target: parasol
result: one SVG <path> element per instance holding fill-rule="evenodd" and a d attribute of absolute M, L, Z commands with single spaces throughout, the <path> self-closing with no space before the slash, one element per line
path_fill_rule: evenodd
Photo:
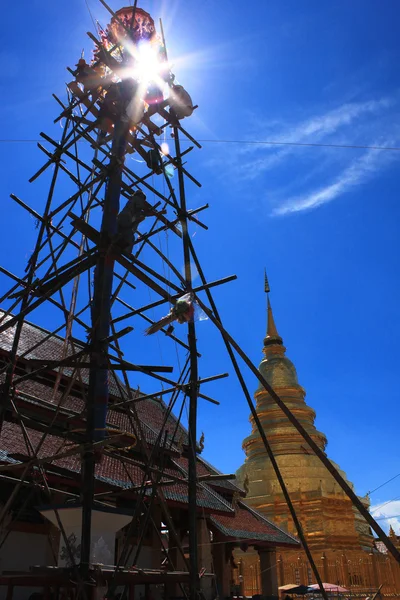
<path fill-rule="evenodd" d="M 338 592 L 336 593 L 343 592 L 349 592 L 349 590 L 345 588 L 335 584 L 326 583 L 322 583 L 322 585 L 325 591 L 334 592 Z M 314 591 L 318 591 L 320 589 L 318 584 L 314 584 L 310 586 L 309 585 L 309 589 Z"/>
<path fill-rule="evenodd" d="M 308 586 L 300 584 L 301 585 L 295 584 L 287 584 L 282 586 L 281 587 L 280 585 L 279 590 L 283 592 L 290 593 L 297 595 L 304 595 L 311 592 L 312 591 Z"/>

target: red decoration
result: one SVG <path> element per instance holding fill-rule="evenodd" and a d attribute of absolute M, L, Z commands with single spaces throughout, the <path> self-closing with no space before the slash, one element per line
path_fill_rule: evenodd
<path fill-rule="evenodd" d="M 135 20 L 132 28 L 133 7 L 127 7 L 119 9 L 115 14 L 123 25 L 123 27 L 114 16 L 108 28 L 108 39 L 114 44 L 123 39 L 130 37 L 136 43 L 143 41 L 152 41 L 156 34 L 154 22 L 150 14 L 140 8 L 136 8 L 135 13 Z"/>

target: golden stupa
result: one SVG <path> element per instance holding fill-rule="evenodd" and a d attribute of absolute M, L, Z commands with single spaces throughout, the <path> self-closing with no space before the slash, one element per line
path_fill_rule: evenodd
<path fill-rule="evenodd" d="M 255 393 L 256 409 L 279 466 L 315 561 L 319 566 L 323 580 L 352 587 L 375 586 L 379 578 L 374 564 L 380 561 L 369 526 L 330 474 L 264 388 L 260 385 Z M 294 525 L 274 471 L 253 419 L 250 417 L 252 432 L 243 442 L 243 448 L 246 454 L 245 462 L 237 472 L 237 480 L 247 491 L 246 502 L 292 534 L 296 535 Z M 305 401 L 306 391 L 299 384 L 295 367 L 286 355 L 286 349 L 276 327 L 268 295 L 268 324 L 263 350 L 264 357 L 259 366 L 261 373 L 306 429 L 320 448 L 325 451 L 327 437 L 314 426 L 315 412 Z M 303 551 L 297 552 L 288 550 L 280 555 L 277 565 L 279 584 L 296 583 L 310 584 L 314 579 Z M 259 557 L 251 550 L 236 556 L 241 565 L 242 577 L 247 577 L 247 593 L 257 591 L 257 579 L 254 575 Z M 365 505 L 369 508 L 369 497 L 360 498 Z M 335 465 L 346 480 L 346 474 Z"/>

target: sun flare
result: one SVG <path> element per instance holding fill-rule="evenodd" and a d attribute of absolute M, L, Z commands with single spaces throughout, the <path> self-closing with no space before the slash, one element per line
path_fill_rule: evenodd
<path fill-rule="evenodd" d="M 131 75 L 139 81 L 148 83 L 158 78 L 161 66 L 156 52 L 151 44 L 144 42 L 137 46 L 133 55 L 134 65 L 131 70 Z"/>

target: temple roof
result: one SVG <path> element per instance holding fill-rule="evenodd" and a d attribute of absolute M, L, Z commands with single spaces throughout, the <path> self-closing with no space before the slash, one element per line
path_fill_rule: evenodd
<path fill-rule="evenodd" d="M 293 538 L 253 511 L 235 503 L 234 496 L 244 496 L 244 491 L 228 479 L 197 483 L 197 504 L 200 509 L 205 510 L 214 526 L 226 535 L 231 532 L 235 539 L 256 540 L 276 544 L 298 544 Z M 56 372 L 50 368 L 41 380 L 27 379 L 19 383 L 16 396 L 20 409 L 29 414 L 32 426 L 26 428 L 33 447 L 37 447 L 44 433 L 33 426 L 36 417 L 44 423 L 51 422 L 56 413 L 61 424 L 70 423 L 72 428 L 85 426 L 85 389 L 88 373 L 84 373 L 83 386 L 73 386 L 65 397 L 65 384 L 53 394 L 53 388 Z M 188 459 L 180 447 L 187 445 L 188 435 L 186 430 L 171 413 L 168 417 L 170 431 L 178 430 L 178 434 L 167 444 L 168 456 L 162 481 L 171 480 L 163 489 L 168 505 L 188 505 L 188 487 L 185 481 L 173 483 L 171 477 L 186 480 Z M 133 464 L 103 453 L 101 461 L 96 464 L 95 478 L 98 485 L 105 485 L 104 489 L 122 489 L 134 492 L 143 482 L 145 475 L 145 461 L 141 459 L 139 439 Z M 74 442 L 68 442 L 60 435 L 47 434 L 37 456 L 43 460 L 46 475 L 54 482 L 60 477 L 79 486 L 81 463 L 79 453 L 56 459 L 51 458 L 56 454 L 74 449 Z M 58 360 L 63 356 L 64 339 L 26 321 L 23 326 L 18 351 L 21 365 L 30 358 Z M 167 406 L 161 399 L 155 397 L 134 403 L 147 444 L 155 445 L 165 421 Z M 0 436 L 0 463 L 14 464 L 18 470 L 18 463 L 26 463 L 30 458 L 21 428 L 17 423 L 5 421 Z M 124 408 L 114 409 L 111 402 L 107 417 L 107 426 L 112 430 L 134 433 L 130 419 Z M 0 335 L 0 352 L 5 358 L 12 346 L 14 327 Z M 199 475 L 219 475 L 219 471 L 199 456 L 197 462 Z M 111 400 L 119 402 L 124 385 L 115 376 L 111 383 Z M 83 343 L 74 339 L 75 352 L 83 347 Z M 68 384 L 69 378 L 66 368 L 62 376 Z M 219 520 L 226 515 L 229 520 Z M 151 486 L 146 493 L 151 494 Z"/>
<path fill-rule="evenodd" d="M 242 502 L 238 502 L 235 511 L 235 515 L 215 515 L 210 519 L 221 533 L 232 540 L 255 541 L 261 542 L 265 541 L 279 545 L 285 545 L 298 546 L 299 542 L 295 538 L 284 532 L 270 521 L 257 512 L 252 509 Z"/>
<path fill-rule="evenodd" d="M 50 331 L 24 320 L 22 334 L 19 341 L 17 353 L 21 360 L 39 359 L 44 360 L 60 360 L 84 349 L 85 344 L 80 340 L 71 338 L 71 342 L 64 348 L 64 338 L 60 336 L 52 334 Z M 15 332 L 16 324 L 0 334 L 0 349 L 7 352 L 11 351 Z M 111 374 L 109 383 L 110 387 L 110 394 L 120 397 L 119 387 L 124 385 L 116 378 L 114 374 Z M 88 369 L 80 369 L 80 375 L 84 383 L 88 384 L 89 378 L 89 373 Z M 3 317 L 5 311 L 0 308 L 0 315 L 2 323 L 6 323 L 13 315 Z M 67 376 L 71 374 L 73 370 L 63 366 L 63 374 Z"/>

